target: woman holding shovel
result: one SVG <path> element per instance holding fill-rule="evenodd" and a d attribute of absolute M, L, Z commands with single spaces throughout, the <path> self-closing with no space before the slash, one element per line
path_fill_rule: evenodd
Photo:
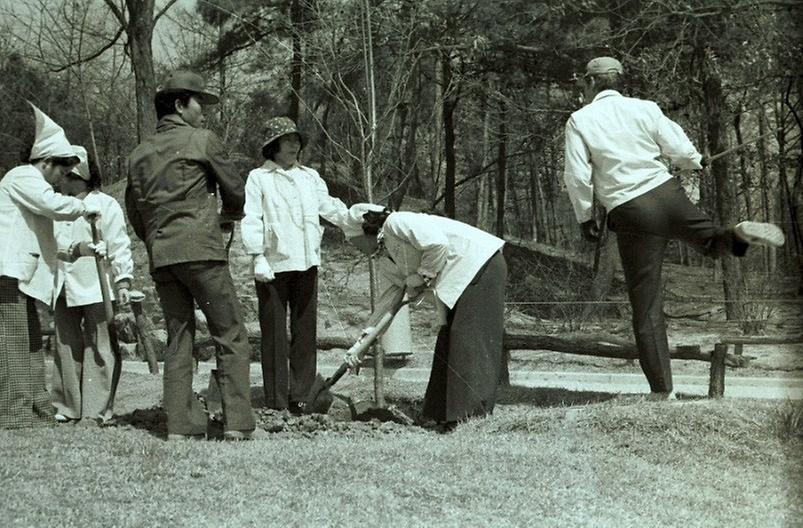
<path fill-rule="evenodd" d="M 114 398 L 120 367 L 116 340 L 103 303 L 102 286 L 111 291 L 110 284 L 115 284 L 117 304 L 128 304 L 133 268 L 132 256 L 122 208 L 114 198 L 100 191 L 100 179 L 96 171 L 90 171 L 84 147 L 75 147 L 77 155 L 81 161 L 62 182 L 61 189 L 67 195 L 74 196 L 94 205 L 102 211 L 96 226 L 104 240 L 99 245 L 104 246 L 111 266 L 107 276 L 100 276 L 91 250 L 93 235 L 90 223 L 80 218 L 72 222 L 56 222 L 56 236 L 60 247 L 58 273 L 56 279 L 56 304 L 54 313 L 56 336 L 52 397 L 56 410 L 56 421 L 63 422 L 77 420 L 80 425 L 95 426 L 111 419 Z"/>
<path fill-rule="evenodd" d="M 262 341 L 262 367 L 266 407 L 279 410 L 286 409 L 299 414 L 316 378 L 317 271 L 321 261 L 320 248 L 323 231 L 319 218 L 323 218 L 339 226 L 345 221 L 348 210 L 343 202 L 330 196 L 325 183 L 315 170 L 299 164 L 299 155 L 305 140 L 291 119 L 278 116 L 268 121 L 265 142 L 262 148 L 265 164 L 249 173 L 245 187 L 245 215 L 241 225 L 243 242 L 247 253 L 252 256 Z M 290 343 L 287 339 L 287 308 L 290 312 Z"/>
<path fill-rule="evenodd" d="M 386 287 L 378 296 L 375 309 L 364 332 L 368 334 L 386 312 L 393 310 L 403 291 L 414 301 L 429 291 L 439 313 L 441 325 L 435 347 L 431 373 L 425 396 L 422 417 L 450 428 L 469 417 L 490 414 L 494 408 L 502 358 L 504 301 L 507 267 L 501 251 L 504 241 L 472 226 L 447 218 L 420 213 L 387 211 L 384 207 L 371 204 L 355 204 L 349 211 L 348 223 L 344 231 L 348 240 L 364 253 L 376 259 L 378 272 L 385 280 L 379 282 Z M 354 367 L 360 358 L 347 356 L 346 361 Z"/>

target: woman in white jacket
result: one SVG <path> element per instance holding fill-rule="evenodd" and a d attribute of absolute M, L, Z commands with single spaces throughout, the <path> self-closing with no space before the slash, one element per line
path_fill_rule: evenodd
<path fill-rule="evenodd" d="M 56 279 L 56 302 L 54 314 L 56 337 L 52 397 L 56 410 L 56 420 L 62 422 L 78 420 L 80 425 L 91 426 L 100 424 L 111 418 L 116 387 L 120 372 L 118 345 L 108 327 L 114 322 L 106 319 L 95 259 L 88 255 L 84 248 L 92 243 L 91 225 L 82 217 L 73 222 L 56 222 L 56 236 L 60 247 L 58 273 Z M 115 199 L 99 190 L 100 180 L 96 171 L 90 171 L 85 148 L 75 147 L 81 162 L 62 182 L 61 190 L 99 208 L 102 212 L 97 227 L 105 245 L 106 254 L 110 264 L 109 276 L 102 278 L 110 288 L 114 283 L 118 305 L 128 303 L 133 270 L 133 261 L 122 208 Z"/>
<path fill-rule="evenodd" d="M 277 117 L 267 123 L 267 138 L 261 150 L 266 163 L 249 173 L 246 184 L 245 216 L 241 224 L 243 244 L 252 258 L 262 339 L 261 356 L 266 407 L 299 413 L 316 376 L 317 280 L 317 270 L 321 262 L 320 248 L 323 231 L 319 218 L 323 218 L 340 227 L 349 211 L 343 202 L 330 196 L 325 183 L 316 171 L 299 163 L 299 155 L 305 141 L 290 118 Z M 290 311 L 290 341 L 288 345 L 286 322 L 288 307 Z"/>
<path fill-rule="evenodd" d="M 420 213 L 392 212 L 373 204 L 356 204 L 350 208 L 349 220 L 344 230 L 348 240 L 366 254 L 376 259 L 378 272 L 384 280 L 379 281 L 385 286 L 379 296 L 367 326 L 373 327 L 405 290 L 408 298 L 415 300 L 426 292 L 431 292 L 442 323 L 435 346 L 431 374 L 425 395 L 422 417 L 439 423 L 449 430 L 460 421 L 470 417 L 490 414 L 494 409 L 502 359 L 504 302 L 507 268 L 502 252 L 504 241 L 477 228 L 448 218 Z M 357 358 L 346 357 L 351 366 L 357 365 Z"/>

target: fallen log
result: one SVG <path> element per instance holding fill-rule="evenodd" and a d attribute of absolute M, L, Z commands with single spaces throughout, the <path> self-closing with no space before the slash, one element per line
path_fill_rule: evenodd
<path fill-rule="evenodd" d="M 541 335 L 517 334 L 505 333 L 503 345 L 506 350 L 544 350 L 568 353 L 579 355 L 614 358 L 619 359 L 638 359 L 638 353 L 634 344 L 626 340 L 610 336 L 581 336 L 561 337 Z M 710 362 L 713 351 L 703 351 L 699 345 L 681 345 L 670 348 L 670 357 L 674 359 L 706 361 Z M 726 365 L 733 367 L 745 367 L 749 362 L 750 357 L 727 354 L 726 359 Z"/>
<path fill-rule="evenodd" d="M 564 337 L 511 333 L 505 332 L 503 346 L 504 350 L 543 350 L 568 353 L 579 355 L 624 359 L 639 359 L 635 345 L 627 340 L 611 336 L 572 336 Z M 713 351 L 703 351 L 699 345 L 681 345 L 670 348 L 671 359 L 710 361 Z M 327 335 L 319 335 L 317 339 L 318 350 L 347 349 L 354 344 L 355 338 Z M 749 363 L 750 357 L 727 354 L 726 365 L 733 367 L 744 367 Z M 212 340 L 208 338 L 195 342 L 200 347 L 213 346 Z M 260 342 L 260 335 L 249 335 L 249 342 L 256 347 Z"/>

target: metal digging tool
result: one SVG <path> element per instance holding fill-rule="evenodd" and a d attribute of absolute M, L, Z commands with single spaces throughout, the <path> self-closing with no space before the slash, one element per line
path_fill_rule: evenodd
<path fill-rule="evenodd" d="M 330 377 L 326 379 L 318 375 L 311 389 L 305 405 L 305 412 L 326 414 L 333 403 L 333 396 L 329 390 L 349 369 L 348 363 L 343 362 L 335 373 Z M 390 324 L 396 314 L 404 305 L 408 304 L 411 300 L 403 301 L 404 291 L 401 291 L 390 310 L 383 315 L 374 327 L 360 337 L 349 350 L 347 354 L 356 355 L 361 361 L 369 348 L 384 332 Z M 402 416 L 392 408 L 374 407 L 359 403 L 352 408 L 355 420 L 368 421 L 372 419 L 377 419 L 381 421 L 392 421 L 400 423 L 409 423 L 410 419 L 406 415 Z"/>

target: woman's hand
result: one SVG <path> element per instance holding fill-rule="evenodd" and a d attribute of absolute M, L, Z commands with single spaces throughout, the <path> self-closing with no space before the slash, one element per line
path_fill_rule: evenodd
<path fill-rule="evenodd" d="M 264 255 L 257 255 L 253 261 L 253 271 L 255 280 L 259 282 L 269 282 L 275 279 L 275 275 L 267 260 Z"/>

